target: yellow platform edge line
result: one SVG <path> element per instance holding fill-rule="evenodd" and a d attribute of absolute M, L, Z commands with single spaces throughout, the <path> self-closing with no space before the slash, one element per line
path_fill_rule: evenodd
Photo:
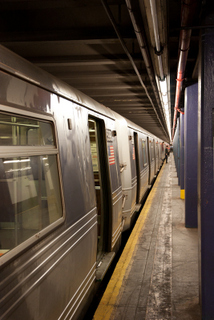
<path fill-rule="evenodd" d="M 146 219 L 157 190 L 157 186 L 163 173 L 163 171 L 165 164 L 164 164 L 158 176 L 139 216 L 133 230 L 118 262 L 111 278 L 102 298 L 93 318 L 95 320 L 109 320 L 113 311 L 115 303 L 116 303 L 119 292 L 123 282 L 123 280 L 132 257 L 135 251 L 135 247 L 138 241 L 140 233 L 142 234 L 142 228 L 144 227 Z"/>
<path fill-rule="evenodd" d="M 181 199 L 185 199 L 185 189 L 181 189 L 180 192 L 180 197 Z"/>

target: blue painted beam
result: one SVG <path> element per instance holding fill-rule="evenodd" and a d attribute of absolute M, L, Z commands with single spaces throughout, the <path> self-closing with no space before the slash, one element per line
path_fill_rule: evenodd
<path fill-rule="evenodd" d="M 178 117 L 177 122 L 177 124 L 175 133 L 173 141 L 173 151 L 175 162 L 176 168 L 178 179 L 178 183 L 180 186 L 180 120 Z"/>
<path fill-rule="evenodd" d="M 202 310 L 202 319 L 207 320 L 214 319 L 214 184 L 213 161 L 214 161 L 213 150 L 214 132 L 213 134 L 214 122 L 214 49 L 214 28 L 208 28 L 201 31 L 199 46 L 200 47 L 199 60 L 199 87 L 198 119 L 198 158 L 198 204 L 199 224 L 200 248 L 201 252 L 200 259 L 200 268 L 201 272 L 200 277 L 200 290 Z M 214 15 L 213 2 L 210 1 L 208 7 L 208 1 L 202 24 L 205 26 L 214 24 Z"/>
<path fill-rule="evenodd" d="M 185 200 L 185 226 L 188 228 L 196 228 L 198 224 L 197 223 L 197 172 L 198 150 L 198 132 L 197 128 L 198 124 L 198 84 L 193 84 L 195 85 L 190 86 L 185 89 L 185 112 L 184 119 L 185 117 L 184 134 L 184 151 L 185 155 L 184 164 L 184 178 Z"/>
<path fill-rule="evenodd" d="M 184 121 L 184 115 L 182 114 L 180 114 L 180 195 L 181 199 L 183 199 L 185 198 L 184 193 Z"/>

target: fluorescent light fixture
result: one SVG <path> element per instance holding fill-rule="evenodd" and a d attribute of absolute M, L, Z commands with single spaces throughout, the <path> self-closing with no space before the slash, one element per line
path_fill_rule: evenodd
<path fill-rule="evenodd" d="M 163 103 L 164 105 L 168 105 L 168 99 L 167 95 L 162 95 Z"/>
<path fill-rule="evenodd" d="M 168 102 L 167 87 L 167 83 L 166 78 L 165 76 L 164 80 L 159 80 L 160 88 L 162 99 L 162 103 L 163 109 L 165 116 L 166 122 L 168 129 L 170 137 L 171 137 L 171 129 L 170 122 L 169 107 Z"/>
<path fill-rule="evenodd" d="M 160 87 L 162 95 L 166 95 L 167 93 L 167 86 L 166 77 L 164 80 L 160 80 L 159 83 L 160 83 Z"/>

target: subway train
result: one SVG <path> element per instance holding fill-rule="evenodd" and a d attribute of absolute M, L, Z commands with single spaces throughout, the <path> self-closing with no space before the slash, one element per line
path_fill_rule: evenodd
<path fill-rule="evenodd" d="M 80 319 L 93 296 L 98 285 L 103 278 L 121 244 L 122 233 L 130 228 L 144 196 L 161 166 L 164 158 L 165 143 L 153 135 L 109 109 L 52 76 L 0 45 L 0 192 L 1 196 L 0 205 L 0 319 L 26 319 L 39 320 L 56 319 Z"/>

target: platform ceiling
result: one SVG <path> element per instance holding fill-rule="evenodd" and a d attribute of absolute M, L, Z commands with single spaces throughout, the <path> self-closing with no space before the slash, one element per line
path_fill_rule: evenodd
<path fill-rule="evenodd" d="M 45 70 L 131 120 L 164 140 L 169 140 L 165 118 L 162 109 L 159 95 L 155 95 L 154 83 L 158 93 L 157 81 L 159 73 L 155 51 L 154 31 L 152 25 L 149 0 L 61 0 L 6 0 L 0 2 L 0 43 Z M 175 98 L 175 90 L 178 61 L 179 36 L 181 24 L 181 0 L 157 0 L 157 6 L 160 40 L 163 51 L 161 56 L 163 63 L 164 74 L 170 87 L 170 91 L 168 95 L 171 106 L 171 117 L 173 117 Z M 197 66 L 199 30 L 196 26 L 192 32 L 190 48 L 186 68 L 185 79 L 185 86 L 197 80 Z M 152 86 L 140 47 L 129 11 L 130 5 L 137 17 L 138 24 L 144 37 L 151 64 L 150 70 L 154 75 L 154 82 Z M 194 20 L 194 26 L 199 25 L 199 13 Z"/>

